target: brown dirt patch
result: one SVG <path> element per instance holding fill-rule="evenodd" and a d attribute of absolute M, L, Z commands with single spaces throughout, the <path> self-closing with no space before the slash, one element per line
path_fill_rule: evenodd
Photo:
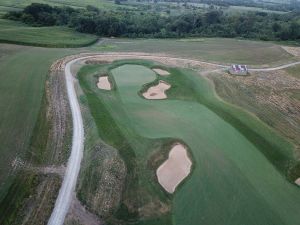
<path fill-rule="evenodd" d="M 300 55 L 300 47 L 293 47 L 285 46 L 281 46 L 282 48 L 290 54 L 294 56 L 299 57 Z"/>

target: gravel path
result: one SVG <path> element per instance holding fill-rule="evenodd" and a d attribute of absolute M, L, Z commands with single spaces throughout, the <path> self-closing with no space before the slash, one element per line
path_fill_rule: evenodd
<path fill-rule="evenodd" d="M 63 225 L 65 217 L 69 209 L 75 190 L 77 179 L 79 173 L 81 160 L 83 153 L 83 145 L 84 133 L 82 117 L 74 86 L 74 79 L 71 73 L 71 65 L 81 59 L 76 59 L 67 63 L 65 69 L 65 73 L 67 92 L 72 114 L 73 124 L 73 129 L 72 148 L 70 158 L 69 158 L 63 182 L 56 201 L 54 209 L 50 218 L 47 225 Z"/>

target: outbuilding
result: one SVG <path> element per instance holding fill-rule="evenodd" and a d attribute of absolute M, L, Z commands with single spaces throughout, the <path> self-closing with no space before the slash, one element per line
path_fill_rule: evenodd
<path fill-rule="evenodd" d="M 230 74 L 237 75 L 241 75 L 243 76 L 248 75 L 248 69 L 246 65 L 241 65 L 233 64 L 230 69 L 230 71 L 229 69 Z"/>

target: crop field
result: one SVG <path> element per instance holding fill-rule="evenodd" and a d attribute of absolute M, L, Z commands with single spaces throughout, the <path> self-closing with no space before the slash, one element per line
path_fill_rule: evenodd
<path fill-rule="evenodd" d="M 53 47 L 77 47 L 86 46 L 94 43 L 97 41 L 97 37 L 93 35 L 84 34 L 76 32 L 71 29 L 64 27 L 31 27 L 21 23 L 13 21 L 0 19 L 0 31 L 1 29 L 0 38 L 0 42 L 5 43 L 13 43 L 18 44 L 38 46 Z"/>
<path fill-rule="evenodd" d="M 91 5 L 99 8 L 110 9 L 116 9 L 120 7 L 125 8 L 132 8 L 131 6 L 121 5 L 123 6 L 115 5 L 113 1 L 103 0 L 88 0 L 84 1 L 74 0 L 66 0 L 62 1 L 56 0 L 21 0 L 23 1 L 15 0 L 0 0 L 0 6 L 13 8 L 17 8 L 18 9 L 23 8 L 31 4 L 32 3 L 42 3 L 57 6 L 66 6 L 78 8 L 86 7 L 87 5 Z"/>
<path fill-rule="evenodd" d="M 299 223 L 300 194 L 297 186 L 289 182 L 288 171 L 298 164 L 293 154 L 293 146 L 288 141 L 255 117 L 241 109 L 221 101 L 215 94 L 210 82 L 205 78 L 188 69 L 170 68 L 150 61 L 134 60 L 122 60 L 111 64 L 89 65 L 82 68 L 78 75 L 82 92 L 80 98 L 82 106 L 91 116 L 84 119 L 87 127 L 95 129 L 94 138 L 87 138 L 85 158 L 91 160 L 84 160 L 78 190 L 79 199 L 85 203 L 90 210 L 105 219 L 108 224 L 140 224 L 147 225 L 172 224 L 177 225 L 196 224 L 217 225 L 230 224 L 234 225 L 249 224 L 295 225 Z M 193 164 L 192 173 L 177 189 L 174 195 L 169 194 L 158 184 L 155 171 L 166 158 L 171 144 L 178 141 L 184 143 L 188 148 Z M 142 97 L 142 92 L 148 88 L 157 84 L 160 79 L 172 86 L 166 93 L 168 98 L 163 100 L 147 100 Z M 96 85 L 98 76 L 108 76 L 113 86 L 112 90 L 100 90 Z M 97 189 L 97 185 L 108 179 L 115 189 L 121 184 L 122 196 L 115 196 L 113 190 Z M 163 68 L 171 73 L 167 76 L 159 76 L 150 68 Z M 99 205 L 95 205 L 96 200 L 108 198 L 106 196 L 114 196 L 106 201 L 106 211 Z M 113 160 L 107 153 L 107 149 L 114 149 L 115 154 Z M 107 163 L 105 167 L 99 163 L 101 161 Z"/>
<path fill-rule="evenodd" d="M 0 224 L 11 224 L 12 221 L 16 221 L 18 211 L 21 207 L 25 207 L 23 204 L 24 199 L 31 195 L 36 185 L 45 182 L 48 178 L 48 188 L 54 183 L 55 189 L 54 196 L 59 186 L 60 179 L 51 175 L 44 177 L 28 171 L 19 172 L 19 168 L 30 161 L 28 154 L 33 143 L 33 136 L 38 136 L 44 138 L 43 142 L 48 140 L 42 129 L 38 130 L 36 129 L 40 112 L 44 112 L 45 117 L 47 104 L 43 101 L 45 92 L 45 83 L 48 74 L 49 68 L 53 61 L 67 54 L 72 54 L 73 50 L 65 49 L 51 49 L 28 47 L 4 44 L 0 44 L 0 66 L 1 70 L 0 75 L 0 144 L 0 151 L 2 156 L 0 160 L 1 169 L 0 170 Z M 39 155 L 35 155 L 35 162 L 45 165 L 50 162 L 50 158 L 42 159 Z M 44 212 L 49 213 L 50 207 L 44 208 Z M 37 151 L 42 151 L 41 146 L 39 146 Z M 49 203 L 53 200 L 48 196 Z M 30 163 L 34 163 L 33 159 Z"/>
<path fill-rule="evenodd" d="M 111 39 L 105 39 L 99 44 L 90 47 L 91 50 L 100 51 L 120 51 L 137 52 L 160 53 L 164 53 L 185 58 L 192 58 L 200 60 L 211 61 L 225 63 L 243 63 L 255 65 L 263 65 L 265 66 L 275 64 L 280 64 L 286 62 L 295 60 L 295 58 L 284 50 L 278 45 L 270 43 L 253 41 L 232 39 L 212 38 L 182 39 L 170 39 L 166 40 L 162 39 L 138 39 L 134 40 L 130 39 L 122 39 L 115 38 Z"/>

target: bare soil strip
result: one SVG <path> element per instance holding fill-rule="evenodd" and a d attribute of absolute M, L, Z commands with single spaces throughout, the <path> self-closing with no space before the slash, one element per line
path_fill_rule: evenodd
<path fill-rule="evenodd" d="M 299 187 L 300 185 L 300 178 L 299 178 L 295 181 L 295 185 L 296 183 Z"/>
<path fill-rule="evenodd" d="M 161 185 L 166 191 L 173 194 L 176 188 L 189 174 L 191 170 L 192 163 L 187 154 L 187 150 L 186 149 L 182 144 L 178 143 L 177 143 L 170 151 L 168 159 L 158 168 L 156 172 L 158 179 L 158 180 Z"/>
<path fill-rule="evenodd" d="M 293 47 L 285 46 L 281 46 L 282 48 L 290 54 L 294 56 L 299 57 L 300 55 L 300 47 Z"/>
<path fill-rule="evenodd" d="M 156 100 L 162 99 L 166 99 L 167 97 L 165 91 L 171 88 L 171 85 L 163 81 L 159 81 L 159 84 L 155 86 L 150 87 L 147 91 L 143 93 L 143 97 L 147 99 Z"/>
<path fill-rule="evenodd" d="M 156 69 L 152 69 L 153 71 L 162 76 L 166 76 L 171 74 L 168 72 L 168 71 L 157 68 Z"/>
<path fill-rule="evenodd" d="M 108 76 L 103 76 L 99 77 L 98 81 L 97 86 L 99 89 L 107 90 L 111 90 L 111 84 L 108 78 Z"/>

